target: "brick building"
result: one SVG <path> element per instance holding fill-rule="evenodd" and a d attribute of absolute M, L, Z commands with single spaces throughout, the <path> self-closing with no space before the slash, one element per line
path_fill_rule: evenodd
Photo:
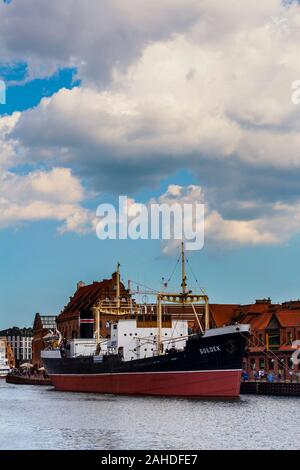
<path fill-rule="evenodd" d="M 100 301 L 110 303 L 116 302 L 117 278 L 117 272 L 112 274 L 111 279 L 106 279 L 99 282 L 94 282 L 90 285 L 86 285 L 82 282 L 78 282 L 76 291 L 57 318 L 57 327 L 63 337 L 70 339 L 79 337 L 79 324 L 80 312 L 87 311 L 92 312 L 93 307 Z M 124 284 L 120 281 L 120 304 L 124 303 L 128 304 L 131 297 L 128 289 L 125 288 Z M 100 322 L 101 333 L 104 337 L 106 334 L 106 322 L 114 319 L 115 317 L 108 315 L 102 315 Z"/>
<path fill-rule="evenodd" d="M 279 372 L 282 377 L 288 379 L 288 369 L 292 369 L 297 374 L 300 370 L 298 365 L 293 364 L 291 357 L 297 348 L 293 343 L 300 340 L 300 301 L 291 301 L 280 304 L 272 304 L 270 299 L 256 301 L 254 305 L 239 306 L 234 315 L 233 320 L 242 323 L 249 323 L 251 326 L 252 334 L 250 339 L 245 362 L 245 368 L 252 379 L 254 370 L 264 369 L 268 372 L 272 372 L 277 375 Z"/>
<path fill-rule="evenodd" d="M 43 339 L 47 334 L 51 332 L 55 332 L 57 328 L 56 320 L 56 316 L 52 315 L 41 315 L 40 313 L 36 313 L 33 326 L 32 356 L 32 364 L 37 367 L 41 367 L 42 363 L 41 358 L 41 352 L 45 347 L 44 341 Z"/>

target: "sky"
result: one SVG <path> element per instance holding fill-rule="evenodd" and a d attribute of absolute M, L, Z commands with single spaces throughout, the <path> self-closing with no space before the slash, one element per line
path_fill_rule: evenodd
<path fill-rule="evenodd" d="M 277 302 L 299 298 L 300 186 L 300 106 L 292 102 L 293 84 L 300 79 L 300 6 L 297 1 L 264 0 L 260 2 L 231 0 L 88 0 L 26 0 L 0 1 L 0 79 L 6 84 L 6 104 L 0 104 L 0 327 L 31 326 L 35 313 L 58 314 L 74 292 L 78 281 L 90 282 L 110 277 L 117 263 L 121 263 L 122 279 L 159 289 L 163 277 L 168 280 L 179 256 L 178 243 L 155 240 L 98 240 L 95 229 L 97 206 L 102 203 L 116 204 L 120 195 L 127 195 L 131 203 L 176 202 L 180 204 L 201 202 L 205 203 L 205 242 L 202 250 L 188 252 L 188 282 L 193 288 L 204 287 L 212 303 L 252 303 L 258 298 L 270 297 Z M 180 288 L 180 272 L 177 268 L 170 282 L 170 288 Z"/>

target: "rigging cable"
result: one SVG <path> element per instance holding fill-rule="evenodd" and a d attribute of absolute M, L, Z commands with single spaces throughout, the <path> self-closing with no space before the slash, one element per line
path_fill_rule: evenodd
<path fill-rule="evenodd" d="M 186 260 L 190 270 L 195 280 L 197 285 L 198 285 L 198 287 L 202 293 L 202 294 L 206 295 L 206 293 L 204 289 L 200 285 L 197 278 L 196 279 L 196 275 L 195 275 L 188 258 L 186 255 Z"/>

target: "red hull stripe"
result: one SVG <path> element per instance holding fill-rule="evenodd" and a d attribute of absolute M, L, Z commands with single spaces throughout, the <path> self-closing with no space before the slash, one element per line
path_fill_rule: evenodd
<path fill-rule="evenodd" d="M 56 389 L 63 391 L 102 393 L 144 395 L 171 396 L 208 397 L 239 397 L 240 389 L 241 370 L 231 370 L 229 371 L 196 371 L 190 372 L 136 373 L 108 374 L 66 375 L 50 375 L 52 382 Z"/>
<path fill-rule="evenodd" d="M 123 372 L 117 373 L 102 373 L 96 374 L 98 373 L 92 374 L 52 374 L 56 376 L 62 375 L 65 376 L 70 376 L 74 377 L 79 376 L 86 376 L 84 377 L 91 375 L 96 376 L 127 375 L 131 375 L 129 376 L 136 374 L 136 375 L 147 374 L 166 374 L 170 373 L 175 374 L 179 374 L 200 373 L 208 373 L 229 372 L 234 372 L 239 371 L 240 373 L 243 369 L 224 369 L 222 370 L 208 370 L 186 371 L 175 371 L 169 372 L 163 371 L 153 372 L 149 371 L 139 372 L 129 372 L 131 373 L 126 372 L 122 373 Z"/>

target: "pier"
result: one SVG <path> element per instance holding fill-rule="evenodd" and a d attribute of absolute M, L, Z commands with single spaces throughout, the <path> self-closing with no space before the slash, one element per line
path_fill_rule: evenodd
<path fill-rule="evenodd" d="M 276 396 L 300 396 L 300 382 L 273 382 L 273 383 L 261 381 L 248 381 L 241 383 L 241 394 L 261 395 Z"/>

